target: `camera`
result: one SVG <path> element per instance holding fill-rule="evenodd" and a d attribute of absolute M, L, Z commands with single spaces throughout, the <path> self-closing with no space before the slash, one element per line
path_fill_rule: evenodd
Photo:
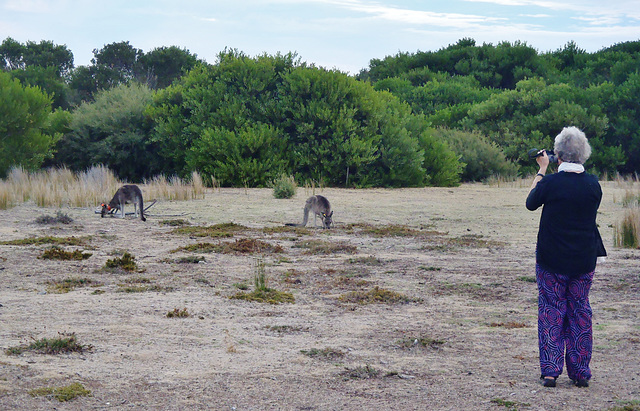
<path fill-rule="evenodd" d="M 557 163 L 558 159 L 554 152 L 549 150 L 540 150 L 535 148 L 530 150 L 529 149 L 528 154 L 529 158 L 534 159 L 539 156 L 543 155 L 543 152 L 546 152 L 550 163 Z"/>

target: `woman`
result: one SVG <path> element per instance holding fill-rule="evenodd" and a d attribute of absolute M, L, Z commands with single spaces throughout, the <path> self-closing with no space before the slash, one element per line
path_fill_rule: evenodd
<path fill-rule="evenodd" d="M 567 127 L 555 138 L 554 151 L 558 158 L 558 173 L 545 176 L 550 161 L 545 151 L 536 160 L 541 170 L 535 177 L 526 201 L 526 208 L 532 211 L 543 206 L 539 227 L 536 252 L 536 276 L 539 294 L 538 303 L 538 329 L 541 375 L 542 384 L 546 387 L 555 387 L 557 378 L 562 372 L 565 361 L 569 378 L 579 387 L 588 387 L 591 376 L 590 363 L 592 351 L 592 311 L 589 303 L 588 294 L 592 283 L 597 257 L 606 255 L 596 223 L 596 214 L 602 198 L 601 188 L 596 178 L 584 171 L 583 164 L 591 155 L 591 148 L 584 133 L 576 127 Z"/>

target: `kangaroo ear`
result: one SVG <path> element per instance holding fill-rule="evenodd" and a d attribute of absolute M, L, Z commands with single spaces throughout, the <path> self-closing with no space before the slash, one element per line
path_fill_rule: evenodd
<path fill-rule="evenodd" d="M 333 211 L 329 214 L 330 218 L 333 214 Z"/>
<path fill-rule="evenodd" d="M 326 217 L 326 213 L 323 212 L 322 215 L 324 217 Z"/>

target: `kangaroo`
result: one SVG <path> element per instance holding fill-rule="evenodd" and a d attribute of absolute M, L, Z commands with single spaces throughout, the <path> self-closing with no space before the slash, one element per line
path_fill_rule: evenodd
<path fill-rule="evenodd" d="M 125 218 L 124 205 L 131 202 L 134 205 L 135 215 L 138 216 L 138 208 L 141 221 L 146 221 L 144 215 L 143 198 L 142 193 L 139 187 L 135 185 L 125 185 L 117 190 L 113 198 L 108 204 L 102 203 L 101 217 L 104 217 L 107 212 L 111 212 L 113 210 L 120 210 L 122 218 Z"/>
<path fill-rule="evenodd" d="M 323 223 L 322 228 L 329 229 L 333 223 L 332 218 L 333 214 L 329 200 L 323 196 L 319 195 L 315 195 L 308 198 L 306 201 L 304 209 L 304 216 L 302 224 L 287 223 L 284 225 L 290 226 L 305 227 L 308 221 L 310 211 L 314 213 L 314 226 L 316 226 L 316 220 L 319 215 Z"/>

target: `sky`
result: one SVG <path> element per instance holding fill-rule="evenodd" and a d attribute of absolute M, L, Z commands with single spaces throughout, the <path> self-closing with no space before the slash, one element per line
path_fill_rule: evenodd
<path fill-rule="evenodd" d="M 127 41 L 134 47 L 146 52 L 158 47 L 177 46 L 187 50 L 210 63 L 216 63 L 218 54 L 226 48 L 236 49 L 250 56 L 295 52 L 300 60 L 316 66 L 355 74 L 368 67 L 371 59 L 381 59 L 399 52 L 436 51 L 465 38 L 475 39 L 477 45 L 521 41 L 541 52 L 559 50 L 570 41 L 590 53 L 620 42 L 640 40 L 640 0 L 447 0 L 443 1 L 387 0 L 131 0 L 90 1 L 86 0 L 0 0 L 0 41 L 10 37 L 20 42 L 48 40 L 58 45 L 65 45 L 73 52 L 75 66 L 89 65 L 94 51 L 114 42 Z"/>

